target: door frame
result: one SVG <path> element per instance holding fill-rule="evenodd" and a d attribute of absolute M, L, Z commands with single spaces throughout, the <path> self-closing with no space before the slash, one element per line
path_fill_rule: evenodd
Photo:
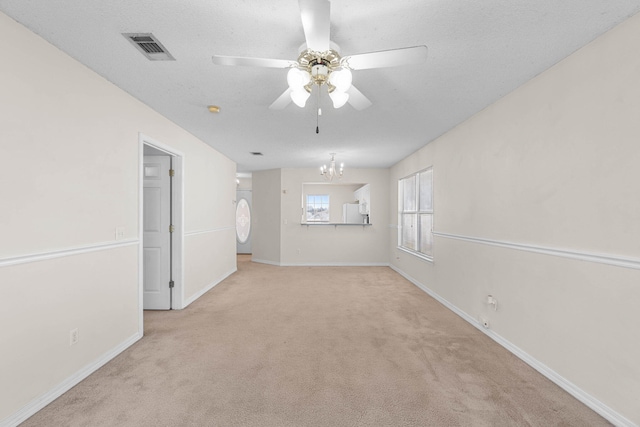
<path fill-rule="evenodd" d="M 143 231 L 144 205 L 143 201 L 144 167 L 144 145 L 150 146 L 167 154 L 172 157 L 172 167 L 175 173 L 172 184 L 172 198 L 171 203 L 174 231 L 172 238 L 172 265 L 174 285 L 172 296 L 173 309 L 184 309 L 184 258 L 183 254 L 184 242 L 184 166 L 183 162 L 184 154 L 176 149 L 154 140 L 146 135 L 139 133 L 139 157 L 138 164 L 139 168 L 138 199 L 139 203 L 138 228 L 139 249 L 138 253 L 139 309 L 140 316 L 139 323 L 140 331 L 143 332 Z"/>

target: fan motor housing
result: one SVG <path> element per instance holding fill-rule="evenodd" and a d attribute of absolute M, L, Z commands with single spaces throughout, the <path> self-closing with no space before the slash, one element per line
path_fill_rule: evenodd
<path fill-rule="evenodd" d="M 311 75 L 313 83 L 317 84 L 319 86 L 326 83 L 330 86 L 330 90 L 335 88 L 328 84 L 328 78 L 331 72 L 340 67 L 341 56 L 334 50 L 329 50 L 325 52 L 317 52 L 307 49 L 301 53 L 298 59 L 298 63 L 301 69 L 306 70 Z"/>

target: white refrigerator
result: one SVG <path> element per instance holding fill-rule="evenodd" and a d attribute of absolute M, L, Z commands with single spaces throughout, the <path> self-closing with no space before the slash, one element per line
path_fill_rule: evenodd
<path fill-rule="evenodd" d="M 359 211 L 359 204 L 355 203 L 351 204 L 348 203 L 343 205 L 343 223 L 356 223 L 360 224 L 363 223 L 363 215 Z"/>

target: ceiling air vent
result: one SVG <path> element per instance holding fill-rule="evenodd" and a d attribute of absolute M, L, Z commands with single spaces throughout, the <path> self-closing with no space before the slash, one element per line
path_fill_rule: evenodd
<path fill-rule="evenodd" d="M 132 44 L 150 60 L 163 60 L 176 60 L 155 37 L 152 33 L 123 33 L 123 36 L 129 40 Z"/>

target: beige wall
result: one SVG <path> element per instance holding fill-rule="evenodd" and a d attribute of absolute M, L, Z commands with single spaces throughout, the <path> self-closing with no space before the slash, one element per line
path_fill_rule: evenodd
<path fill-rule="evenodd" d="M 328 184 L 318 173 L 316 168 L 310 169 L 280 169 L 253 173 L 253 211 L 252 259 L 255 261 L 287 266 L 296 265 L 388 265 L 388 231 L 389 219 L 386 205 L 388 198 L 388 169 L 353 169 L 345 171 L 345 176 L 334 184 Z M 320 190 L 344 186 L 347 190 L 335 190 L 336 199 L 338 206 L 332 212 L 332 222 L 342 222 L 342 203 L 353 202 L 353 191 L 365 183 L 371 183 L 371 226 L 361 226 L 301 225 L 302 214 L 303 184 L 314 184 Z"/>
<path fill-rule="evenodd" d="M 252 190 L 252 178 L 238 178 L 239 183 L 237 185 L 236 190 Z"/>
<path fill-rule="evenodd" d="M 390 233 L 391 265 L 474 323 L 482 316 L 490 320 L 489 334 L 540 369 L 616 423 L 640 423 L 640 341 L 637 333 L 640 317 L 640 71 L 640 15 L 637 15 L 390 169 L 390 216 L 396 226 Z M 434 172 L 434 262 L 429 264 L 397 249 L 397 179 L 432 165 Z M 494 311 L 485 303 L 488 293 L 498 300 L 498 311 Z"/>
<path fill-rule="evenodd" d="M 324 179 L 319 175 L 317 169 L 282 169 L 282 202 L 281 265 L 388 265 L 388 226 L 389 222 L 388 211 L 385 207 L 388 199 L 388 169 L 347 169 L 339 184 L 356 184 L 371 183 L 371 226 L 327 226 L 301 225 L 302 191 L 304 183 L 325 183 Z M 341 221 L 341 202 L 339 217 Z"/>
<path fill-rule="evenodd" d="M 185 300 L 190 301 L 236 269 L 234 232 L 235 164 L 200 141 L 4 15 L 0 13 L 0 49 L 3 53 L 0 79 L 0 154 L 5 163 L 0 171 L 0 292 L 2 296 L 0 343 L 0 422 L 15 423 L 66 389 L 140 337 L 141 316 L 138 249 L 140 133 L 184 154 L 184 238 Z M 69 334 L 74 327 L 79 329 L 80 342 L 70 347 Z M 125 238 L 115 241 L 115 227 L 124 227 Z"/>
<path fill-rule="evenodd" d="M 252 172 L 252 202 L 253 206 L 251 243 L 252 247 L 252 260 L 265 263 L 279 265 L 281 257 L 280 251 L 281 245 L 281 239 L 280 235 L 281 225 L 281 169 Z"/>
<path fill-rule="evenodd" d="M 343 222 L 343 205 L 346 203 L 355 203 L 353 192 L 362 186 L 362 184 L 349 184 L 338 181 L 337 183 L 327 184 L 307 184 L 303 185 L 303 191 L 300 206 L 303 207 L 306 199 L 306 196 L 310 194 L 323 195 L 330 195 L 329 214 L 329 222 L 338 223 Z M 306 222 L 305 212 L 301 221 Z"/>

